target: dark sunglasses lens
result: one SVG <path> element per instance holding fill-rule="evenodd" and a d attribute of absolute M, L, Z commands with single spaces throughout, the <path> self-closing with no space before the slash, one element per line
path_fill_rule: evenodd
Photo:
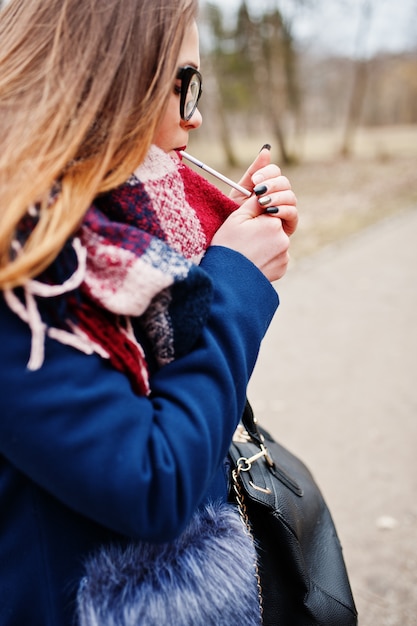
<path fill-rule="evenodd" d="M 188 88 L 185 98 L 185 102 L 184 113 L 186 118 L 190 119 L 194 113 L 198 103 L 200 92 L 201 83 L 199 79 L 198 75 L 194 74 L 191 79 Z"/>
<path fill-rule="evenodd" d="M 202 91 L 202 86 L 201 75 L 196 69 L 189 67 L 182 69 L 180 75 L 181 81 L 181 92 L 180 113 L 183 120 L 188 121 L 193 115 L 197 107 Z"/>

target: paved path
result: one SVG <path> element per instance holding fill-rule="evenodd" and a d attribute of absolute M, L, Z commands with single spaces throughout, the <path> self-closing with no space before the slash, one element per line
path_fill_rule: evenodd
<path fill-rule="evenodd" d="M 332 511 L 342 542 L 360 617 L 359 626 L 416 626 L 417 619 L 417 208 L 400 214 L 294 265 L 277 287 L 281 297 L 281 306 L 265 339 L 249 395 L 260 421 L 307 463 L 321 486 Z"/>

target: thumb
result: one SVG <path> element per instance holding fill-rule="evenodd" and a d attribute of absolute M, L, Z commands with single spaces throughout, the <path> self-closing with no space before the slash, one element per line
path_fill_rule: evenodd
<path fill-rule="evenodd" d="M 271 160 L 271 152 L 270 154 L 271 147 L 269 144 L 265 144 L 260 151 L 239 182 L 240 185 L 251 190 L 253 189 L 252 176 L 260 169 L 270 164 Z"/>

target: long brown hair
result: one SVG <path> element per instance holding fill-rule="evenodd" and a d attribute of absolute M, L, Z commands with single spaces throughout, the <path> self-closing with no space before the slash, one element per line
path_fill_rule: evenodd
<path fill-rule="evenodd" d="M 56 256 L 66 240 L 76 229 L 94 196 L 123 182 L 143 159 L 150 146 L 158 121 L 163 113 L 175 78 L 177 59 L 186 28 L 196 16 L 198 0 L 30 0 L 10 0 L 0 14 L 0 288 L 12 287 L 23 283 L 43 270 Z M 33 203 L 41 205 L 40 218 L 25 247 L 13 261 L 10 256 L 11 245 L 17 225 Z M 52 207 L 48 200 L 51 188 L 58 179 L 62 190 Z"/>

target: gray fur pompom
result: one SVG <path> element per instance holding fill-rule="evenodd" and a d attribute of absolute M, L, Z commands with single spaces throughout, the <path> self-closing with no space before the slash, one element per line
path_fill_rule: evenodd
<path fill-rule="evenodd" d="M 184 533 L 175 541 L 167 544 L 133 543 L 123 550 L 115 546 L 103 549 L 86 564 L 86 576 L 80 586 L 78 596 L 79 626 L 257 626 L 261 624 L 258 590 L 254 566 L 256 555 L 252 540 L 246 532 L 234 505 L 223 505 L 205 507 L 197 513 Z"/>

